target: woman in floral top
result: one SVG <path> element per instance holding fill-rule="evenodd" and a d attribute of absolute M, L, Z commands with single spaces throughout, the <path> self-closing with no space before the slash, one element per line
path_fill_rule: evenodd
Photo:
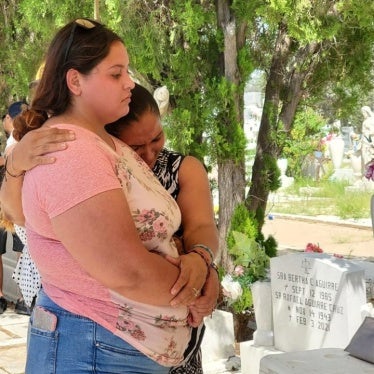
<path fill-rule="evenodd" d="M 213 207 L 206 170 L 199 160 L 193 157 L 182 155 L 164 148 L 165 138 L 161 122 L 159 109 L 155 100 L 148 90 L 136 83 L 132 93 L 132 99 L 128 115 L 107 126 L 108 132 L 124 141 L 147 163 L 161 183 L 177 202 L 182 214 L 182 225 L 177 234 L 183 238 L 184 245 L 187 249 L 195 243 L 203 243 L 216 251 L 218 247 L 218 237 L 214 218 Z M 202 324 L 194 328 L 189 346 L 185 353 L 185 360 L 182 364 L 171 369 L 170 373 L 177 374 L 203 374 L 202 367 L 200 346 L 204 332 L 204 327 Z M 202 315 L 214 308 L 218 295 L 219 286 L 217 274 L 212 270 L 202 296 L 197 300 L 191 310 L 195 307 L 199 307 Z"/>

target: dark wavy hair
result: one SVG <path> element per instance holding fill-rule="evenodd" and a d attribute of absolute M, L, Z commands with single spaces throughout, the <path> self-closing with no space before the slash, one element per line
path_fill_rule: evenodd
<path fill-rule="evenodd" d="M 133 122 L 138 121 L 141 116 L 145 113 L 150 112 L 160 117 L 160 113 L 158 105 L 156 101 L 150 92 L 145 88 L 139 84 L 135 83 L 135 87 L 131 91 L 132 95 L 131 97 L 131 101 L 129 105 L 129 110 L 128 114 L 124 116 L 112 123 L 106 125 L 106 131 L 115 137 L 119 138 L 123 128 L 127 127 L 129 125 Z"/>
<path fill-rule="evenodd" d="M 124 42 L 117 34 L 98 22 L 90 19 L 76 19 L 63 27 L 58 31 L 49 46 L 45 59 L 44 69 L 38 85 L 30 108 L 17 117 L 14 123 L 14 130 L 13 134 L 16 140 L 20 140 L 28 131 L 41 127 L 48 117 L 61 114 L 65 112 L 71 102 L 70 92 L 66 83 L 66 74 L 68 70 L 72 68 L 78 71 L 82 74 L 89 74 L 93 68 L 99 64 L 109 53 L 110 48 L 113 42 L 117 41 Z M 85 27 L 80 24 L 86 22 L 90 27 Z"/>

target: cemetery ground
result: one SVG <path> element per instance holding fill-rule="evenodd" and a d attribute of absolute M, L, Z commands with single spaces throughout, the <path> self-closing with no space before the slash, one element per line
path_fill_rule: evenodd
<path fill-rule="evenodd" d="M 374 192 L 371 184 L 362 183 L 362 190 L 353 189 L 344 181 L 332 181 L 327 179 L 316 182 L 308 179 L 297 181 L 287 188 L 279 190 L 275 193 L 269 195 L 267 207 L 267 213 L 263 230 L 264 236 L 273 235 L 278 243 L 279 255 L 284 250 L 304 251 L 308 243 L 317 244 L 326 254 L 339 254 L 347 258 L 352 257 L 363 257 L 367 259 L 374 258 L 374 233 L 370 212 L 371 199 Z"/>
<path fill-rule="evenodd" d="M 314 217 L 298 216 L 282 214 L 272 214 L 271 219 L 267 218 L 263 228 L 263 232 L 266 238 L 270 234 L 274 236 L 278 243 L 278 254 L 282 254 L 283 252 L 304 251 L 308 243 L 318 244 L 322 248 L 324 253 L 342 255 L 347 258 L 354 257 L 364 258 L 370 261 L 374 261 L 374 241 L 373 230 L 371 224 L 371 220 L 364 219 L 359 221 L 343 220 L 332 216 Z"/>

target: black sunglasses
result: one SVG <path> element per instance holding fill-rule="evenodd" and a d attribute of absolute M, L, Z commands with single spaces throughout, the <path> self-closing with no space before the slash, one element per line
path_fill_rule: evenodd
<path fill-rule="evenodd" d="M 69 54 L 73 41 L 75 32 L 77 27 L 80 27 L 86 30 L 88 30 L 92 29 L 96 27 L 96 24 L 86 19 L 81 19 L 81 18 L 75 20 L 66 46 L 64 58 L 64 65 L 66 62 Z"/>

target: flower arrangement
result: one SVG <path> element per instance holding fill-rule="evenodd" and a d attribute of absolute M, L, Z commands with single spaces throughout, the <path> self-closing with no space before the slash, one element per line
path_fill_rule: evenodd
<path fill-rule="evenodd" d="M 310 252 L 323 253 L 323 251 L 321 247 L 320 247 L 318 243 L 317 244 L 311 243 L 307 243 L 305 250 L 305 252 Z"/>
<path fill-rule="evenodd" d="M 267 278 L 269 269 L 270 260 L 264 249 L 256 240 L 240 232 L 234 231 L 232 232 L 235 243 L 229 250 L 229 254 L 233 257 L 234 267 L 233 271 L 224 275 L 221 282 L 223 295 L 223 301 L 236 313 L 242 313 L 252 307 L 253 303 L 250 285 L 258 280 Z"/>
<path fill-rule="evenodd" d="M 307 243 L 306 247 L 304 252 L 310 252 L 319 253 L 323 253 L 323 249 L 319 246 L 319 243 L 316 244 L 312 243 Z M 343 259 L 344 257 L 345 256 L 335 253 L 331 256 L 333 256 L 337 258 Z"/>

